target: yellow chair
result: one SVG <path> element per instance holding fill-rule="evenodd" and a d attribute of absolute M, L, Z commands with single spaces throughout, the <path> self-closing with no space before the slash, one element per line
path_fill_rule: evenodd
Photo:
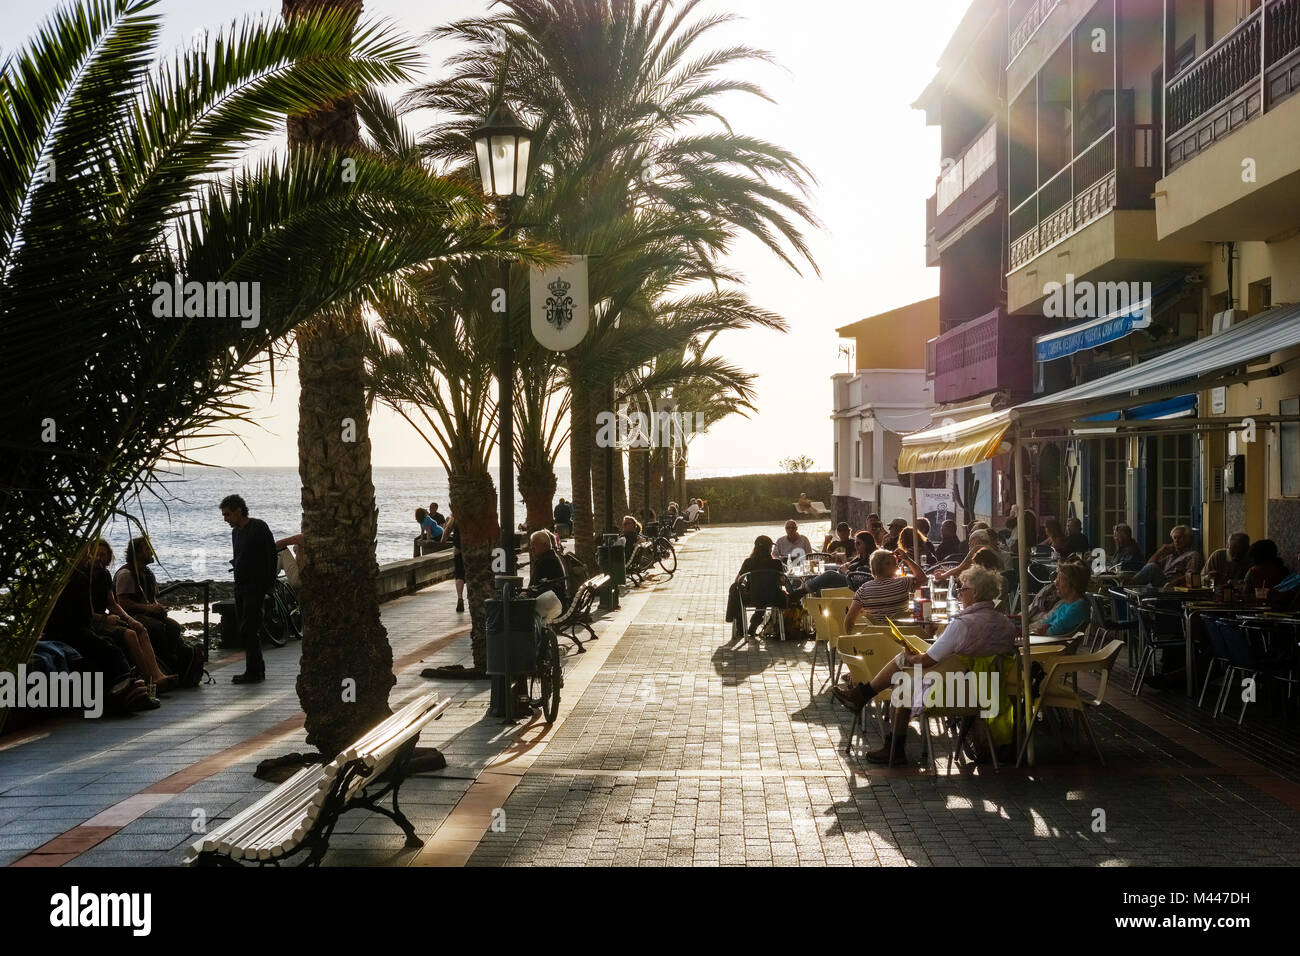
<path fill-rule="evenodd" d="M 845 587 L 847 588 L 825 588 L 821 590 L 820 594 L 822 598 L 851 598 L 855 593 L 854 589 Z"/>
<path fill-rule="evenodd" d="M 1097 652 L 1088 654 L 1056 654 L 1044 659 L 1046 673 L 1040 685 L 1027 721 L 1027 730 L 1017 757 L 1018 767 L 1027 749 L 1037 723 L 1037 717 L 1047 709 L 1075 711 L 1101 763 L 1105 767 L 1104 757 L 1087 720 L 1086 713 L 1088 707 L 1101 707 L 1110 672 L 1125 643 L 1119 640 L 1112 640 Z M 1101 673 L 1096 696 L 1086 695 L 1077 690 L 1077 674 L 1084 671 Z M 1075 687 L 1065 680 L 1071 676 L 1075 677 Z"/>
<path fill-rule="evenodd" d="M 835 643 L 838 658 L 846 668 L 854 685 L 867 684 L 896 656 L 901 648 L 887 628 L 876 627 L 869 629 L 856 629 L 850 633 L 840 635 Z M 858 712 L 854 716 L 846 747 L 846 754 L 851 754 L 855 735 L 861 726 L 865 744 L 866 712 L 874 705 L 883 705 L 878 716 L 883 741 L 885 732 L 883 706 L 889 702 L 893 687 L 881 691 Z"/>
<path fill-rule="evenodd" d="M 810 693 L 814 693 L 814 678 L 818 653 L 820 649 L 825 654 L 827 662 L 828 679 L 834 680 L 835 665 L 834 661 L 835 641 L 843 632 L 843 620 L 852 598 L 824 597 L 818 598 L 805 598 L 802 603 L 813 619 L 815 631 L 815 642 L 810 679 Z"/>

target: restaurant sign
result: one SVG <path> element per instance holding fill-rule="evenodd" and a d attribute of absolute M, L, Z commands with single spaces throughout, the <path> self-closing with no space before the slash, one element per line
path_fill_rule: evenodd
<path fill-rule="evenodd" d="M 1144 300 L 1129 310 L 1035 338 L 1035 358 L 1040 363 L 1064 357 L 1086 349 L 1092 349 L 1124 337 L 1136 330 L 1145 329 L 1151 325 L 1150 300 Z"/>

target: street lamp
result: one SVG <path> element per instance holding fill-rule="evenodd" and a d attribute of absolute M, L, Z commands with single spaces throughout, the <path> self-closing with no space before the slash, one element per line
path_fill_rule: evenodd
<path fill-rule="evenodd" d="M 484 195 L 497 200 L 501 209 L 504 235 L 508 235 L 512 229 L 515 200 L 526 195 L 533 132 L 503 103 L 493 110 L 482 127 L 476 129 L 472 135 Z M 513 393 L 514 361 L 509 308 L 509 261 L 503 261 L 501 267 L 504 308 L 500 315 L 498 370 L 500 429 L 499 442 L 501 543 L 505 553 L 506 575 L 513 575 L 516 569 L 515 546 L 513 442 L 513 410 L 510 399 Z"/>
<path fill-rule="evenodd" d="M 502 308 L 499 326 L 498 383 L 500 503 L 501 545 L 504 552 L 505 572 L 500 580 L 505 647 L 504 674 L 492 678 L 490 713 L 509 719 L 513 717 L 513 700 L 509 685 L 510 605 L 514 578 L 516 574 L 513 441 L 513 396 L 514 361 L 509 305 L 510 267 L 508 260 L 503 260 L 501 267 Z M 526 194 L 533 133 L 503 102 L 472 135 L 484 196 L 497 201 L 502 215 L 502 233 L 508 237 L 512 229 L 516 203 Z"/>

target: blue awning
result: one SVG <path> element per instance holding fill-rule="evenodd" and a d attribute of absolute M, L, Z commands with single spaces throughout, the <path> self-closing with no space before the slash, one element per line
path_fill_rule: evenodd
<path fill-rule="evenodd" d="M 1102 422 L 1123 420 L 1128 421 L 1157 420 L 1183 417 L 1196 411 L 1197 399 L 1195 394 L 1187 395 L 1139 406 L 1120 412 L 1114 412 L 1088 417 L 1081 420 L 1091 422 Z"/>
<path fill-rule="evenodd" d="M 1128 306 L 1098 318 L 1035 337 L 1035 358 L 1037 362 L 1046 362 L 1065 357 L 1086 349 L 1092 349 L 1122 338 L 1138 330 L 1148 328 L 1151 324 L 1152 303 L 1155 298 L 1183 281 L 1182 276 L 1164 283 L 1152 291 L 1148 284 L 1146 290 L 1149 294 L 1139 300 L 1135 296 Z M 1101 283 L 1096 285 L 1135 287 L 1140 288 L 1138 283 Z M 1067 299 L 1073 295 L 1073 289 L 1068 286 L 1063 290 Z M 1124 301 L 1129 302 L 1129 293 L 1125 292 Z"/>

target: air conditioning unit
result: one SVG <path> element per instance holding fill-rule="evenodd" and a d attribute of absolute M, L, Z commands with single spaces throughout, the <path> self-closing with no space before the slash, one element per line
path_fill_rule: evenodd
<path fill-rule="evenodd" d="M 1212 330 L 1211 334 L 1217 334 L 1231 328 L 1236 321 L 1244 317 L 1241 314 L 1241 310 L 1229 309 L 1214 314 L 1212 320 Z"/>

